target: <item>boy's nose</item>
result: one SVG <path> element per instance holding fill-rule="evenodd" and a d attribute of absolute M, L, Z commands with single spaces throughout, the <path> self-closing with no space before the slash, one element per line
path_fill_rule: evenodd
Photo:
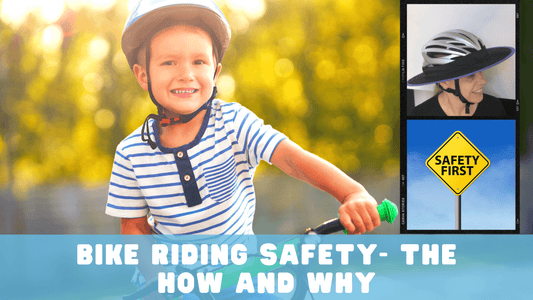
<path fill-rule="evenodd" d="M 178 72 L 177 76 L 178 80 L 183 81 L 189 81 L 193 79 L 194 77 L 194 75 L 191 68 L 186 66 L 183 66 Z"/>

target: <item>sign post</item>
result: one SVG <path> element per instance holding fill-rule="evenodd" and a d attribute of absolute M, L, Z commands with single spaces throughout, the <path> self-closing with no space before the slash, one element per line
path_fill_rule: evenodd
<path fill-rule="evenodd" d="M 461 230 L 461 194 L 489 167 L 490 161 L 459 131 L 455 131 L 426 161 L 426 166 L 455 194 L 456 206 L 455 204 L 456 220 L 456 230 Z"/>
<path fill-rule="evenodd" d="M 460 230 L 461 228 L 461 195 L 456 195 L 455 198 L 455 228 L 456 230 Z"/>

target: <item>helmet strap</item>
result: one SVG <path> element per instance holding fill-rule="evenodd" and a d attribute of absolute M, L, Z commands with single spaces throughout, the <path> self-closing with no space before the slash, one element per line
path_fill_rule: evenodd
<path fill-rule="evenodd" d="M 440 88 L 444 91 L 450 93 L 451 93 L 460 99 L 461 102 L 465 104 L 465 113 L 468 114 L 470 113 L 470 105 L 475 104 L 471 102 L 470 102 L 465 98 L 463 96 L 460 90 L 459 81 L 459 79 L 455 79 L 455 89 L 447 88 L 446 89 L 441 86 L 440 83 L 437 83 Z"/>

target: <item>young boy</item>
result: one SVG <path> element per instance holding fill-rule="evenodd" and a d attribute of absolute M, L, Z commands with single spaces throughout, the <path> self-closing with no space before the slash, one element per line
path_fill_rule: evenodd
<path fill-rule="evenodd" d="M 381 225 L 376 202 L 363 187 L 330 163 L 304 150 L 237 103 L 227 103 L 216 98 L 215 82 L 221 71 L 221 61 L 230 41 L 230 28 L 223 14 L 213 1 L 208 0 L 185 3 L 181 1 L 142 0 L 129 18 L 123 34 L 122 48 L 141 87 L 148 92 L 158 111 L 158 115 L 150 115 L 142 126 L 127 137 L 117 147 L 109 191 L 106 214 L 122 218 L 121 233 L 129 234 L 253 234 L 252 226 L 255 208 L 255 197 L 252 180 L 260 159 L 272 163 L 287 173 L 329 193 L 341 202 L 339 212 L 341 223 L 351 233 L 363 233 Z M 147 215 L 153 216 L 153 222 L 148 222 Z"/>
<path fill-rule="evenodd" d="M 302 149 L 241 105 L 215 99 L 216 91 L 215 82 L 221 71 L 221 62 L 230 40 L 230 28 L 222 12 L 211 0 L 199 0 L 190 3 L 178 0 L 142 0 L 130 16 L 126 24 L 122 39 L 122 48 L 141 87 L 148 92 L 158 111 L 157 115 L 149 115 L 144 124 L 121 142 L 117 147 L 105 214 L 121 218 L 121 234 L 253 234 L 252 226 L 255 209 L 255 195 L 253 185 L 253 176 L 260 159 L 272 163 L 285 172 L 331 194 L 342 203 L 339 212 L 341 223 L 351 233 L 363 233 L 381 225 L 376 202 L 363 187 L 333 165 Z M 148 281 L 156 279 L 158 272 L 165 272 L 164 267 L 139 264 L 138 268 Z M 161 296 L 155 293 L 153 300 Z"/>

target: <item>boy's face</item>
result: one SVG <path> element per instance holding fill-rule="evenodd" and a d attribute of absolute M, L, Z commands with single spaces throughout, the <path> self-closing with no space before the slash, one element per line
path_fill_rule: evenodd
<path fill-rule="evenodd" d="M 175 26 L 162 31 L 153 38 L 151 45 L 150 76 L 153 94 L 158 103 L 166 109 L 171 117 L 173 113 L 180 114 L 187 114 L 195 111 L 211 97 L 214 85 L 221 68 L 219 63 L 216 67 L 213 52 L 212 43 L 208 34 L 199 28 L 188 26 Z M 134 72 L 140 85 L 144 90 L 148 90 L 147 75 L 144 67 L 137 64 L 134 67 Z"/>

